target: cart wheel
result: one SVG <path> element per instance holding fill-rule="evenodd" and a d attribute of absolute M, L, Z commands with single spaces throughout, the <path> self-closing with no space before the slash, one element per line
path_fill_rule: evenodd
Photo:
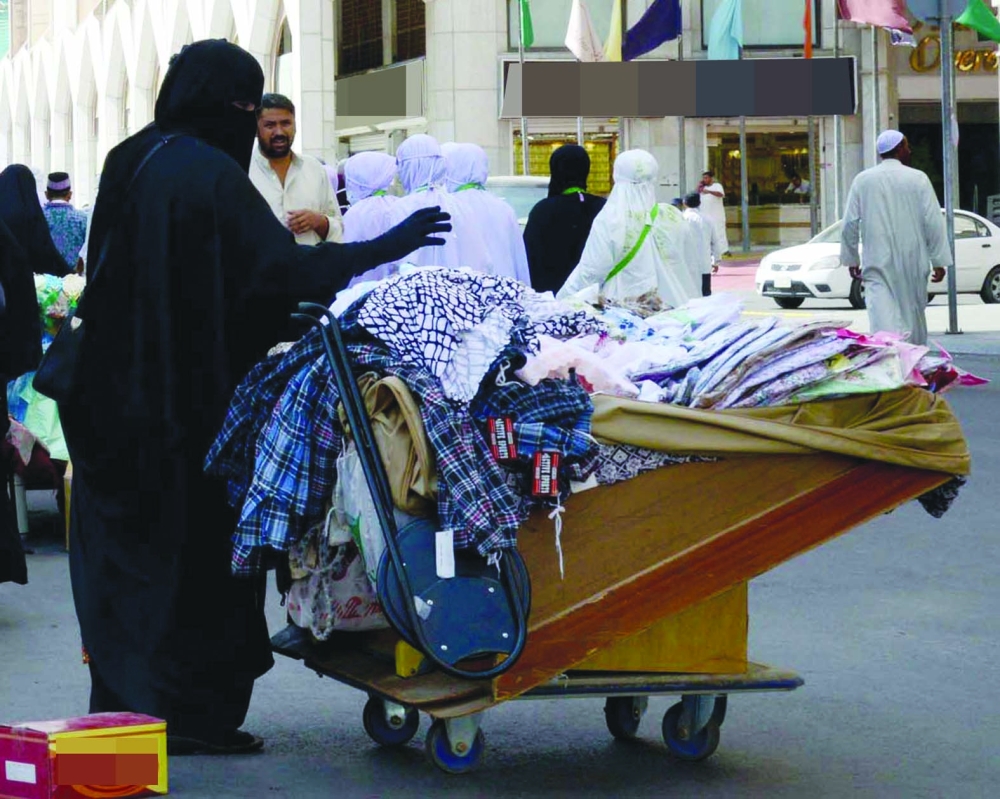
<path fill-rule="evenodd" d="M 605 719 L 608 729 L 614 738 L 618 740 L 633 740 L 636 736 L 643 713 L 637 703 L 632 697 L 616 697 L 607 697 L 604 709 Z"/>
<path fill-rule="evenodd" d="M 425 741 L 425 749 L 430 760 L 439 768 L 447 773 L 454 774 L 464 774 L 475 770 L 481 764 L 485 746 L 485 740 L 482 730 L 477 731 L 473 744 L 467 753 L 463 755 L 458 755 L 453 752 L 449 743 L 445 723 L 439 719 L 434 721 L 428 731 Z"/>
<path fill-rule="evenodd" d="M 396 727 L 387 720 L 382 700 L 372 696 L 366 704 L 363 711 L 363 725 L 366 732 L 373 741 L 379 745 L 388 747 L 405 745 L 413 738 L 419 727 L 419 713 L 412 709 L 407 709 L 404 717 Z"/>
<path fill-rule="evenodd" d="M 700 761 L 708 758 L 717 750 L 720 740 L 720 730 L 718 724 L 713 717 L 703 729 L 694 736 L 683 740 L 680 736 L 679 726 L 683 708 L 683 703 L 677 703 L 668 710 L 664 716 L 662 727 L 663 739 L 671 754 L 679 759 L 689 761 Z"/>

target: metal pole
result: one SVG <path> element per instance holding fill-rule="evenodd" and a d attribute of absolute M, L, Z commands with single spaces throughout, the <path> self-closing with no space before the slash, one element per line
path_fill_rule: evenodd
<path fill-rule="evenodd" d="M 810 190 L 809 194 L 810 212 L 810 223 L 811 237 L 815 237 L 818 232 L 817 174 L 816 161 L 816 129 L 815 118 L 811 116 L 808 119 L 808 150 Z"/>
<path fill-rule="evenodd" d="M 522 115 L 520 120 L 522 145 L 522 173 L 526 176 L 530 174 L 529 157 L 529 148 L 527 130 L 527 121 L 523 113 L 524 52 L 523 41 L 523 9 L 519 1 L 518 3 L 518 45 L 519 63 L 521 68 L 522 88 Z"/>
<path fill-rule="evenodd" d="M 741 173 L 741 197 L 742 249 L 745 254 L 750 251 L 749 217 L 747 148 L 746 139 L 746 118 L 740 116 L 740 151 Z"/>
<path fill-rule="evenodd" d="M 623 152 L 627 149 L 627 123 L 626 118 L 623 116 L 619 118 L 619 154 Z M 623 48 L 628 28 L 628 0 L 622 0 L 621 25 L 621 36 L 622 46 Z"/>
<path fill-rule="evenodd" d="M 683 198 L 686 194 L 687 179 L 686 170 L 686 120 L 682 115 L 679 119 L 678 139 L 679 155 L 679 190 L 678 194 Z M 683 61 L 683 37 L 682 35 L 677 38 L 678 46 L 678 62 Z"/>
<path fill-rule="evenodd" d="M 840 220 L 842 213 L 842 199 L 841 194 L 843 157 L 842 118 L 839 114 L 834 116 L 834 199 L 835 219 Z M 840 58 L 840 29 L 838 12 L 835 8 L 834 15 L 834 58 Z"/>
<path fill-rule="evenodd" d="M 959 333 L 957 315 L 957 287 L 955 261 L 955 243 L 954 218 L 955 186 L 953 178 L 956 171 L 956 157 L 955 146 L 952 136 L 952 118 L 954 111 L 954 48 L 952 18 L 948 0 L 939 0 L 941 61 L 942 105 L 943 178 L 946 228 L 948 242 L 951 253 L 953 266 L 947 270 L 949 319 L 948 333 L 953 334 Z"/>
<path fill-rule="evenodd" d="M 881 125 L 880 90 L 879 75 L 878 40 L 878 27 L 870 26 L 871 34 L 870 39 L 871 47 L 870 51 L 871 57 L 872 79 L 872 141 L 870 151 L 873 165 L 877 165 L 878 161 L 876 152 L 875 143 L 880 131 Z"/>
<path fill-rule="evenodd" d="M 577 143 L 581 146 L 583 146 L 585 142 L 584 123 L 582 117 L 577 117 Z"/>

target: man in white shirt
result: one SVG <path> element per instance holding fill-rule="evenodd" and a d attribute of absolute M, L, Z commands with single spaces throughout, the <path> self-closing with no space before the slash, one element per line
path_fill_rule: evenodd
<path fill-rule="evenodd" d="M 698 190 L 702 200 L 702 215 L 713 224 L 722 254 L 729 255 L 729 247 L 726 226 L 726 218 L 723 200 L 725 194 L 722 184 L 716 181 L 713 172 L 707 170 L 703 174 Z"/>
<path fill-rule="evenodd" d="M 787 187 L 784 193 L 792 193 L 799 196 L 799 201 L 802 202 L 809 196 L 811 186 L 810 182 L 801 178 L 798 174 L 793 174 Z"/>
<path fill-rule="evenodd" d="M 695 238 L 698 243 L 698 270 L 701 276 L 702 296 L 711 296 L 711 275 L 718 271 L 718 260 L 721 256 L 720 247 L 717 234 L 714 225 L 702 214 L 702 195 L 696 192 L 692 192 L 684 198 L 685 209 L 683 213 L 685 219 L 695 232 Z"/>
<path fill-rule="evenodd" d="M 293 153 L 292 148 L 296 134 L 294 105 L 288 98 L 278 94 L 265 94 L 258 109 L 257 147 L 254 152 L 249 175 L 252 182 L 268 203 L 276 217 L 293 233 L 298 244 L 313 245 L 326 241 L 341 242 L 343 235 L 342 216 L 326 171 L 317 158 Z"/>

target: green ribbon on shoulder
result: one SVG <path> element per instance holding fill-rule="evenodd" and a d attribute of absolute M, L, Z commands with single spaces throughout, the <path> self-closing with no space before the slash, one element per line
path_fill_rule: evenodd
<path fill-rule="evenodd" d="M 631 249 L 622 260 L 618 262 L 605 279 L 602 285 L 606 284 L 613 278 L 622 272 L 636 256 L 644 243 L 659 212 L 659 205 L 655 204 L 650 212 L 650 221 L 645 224 L 638 239 Z"/>

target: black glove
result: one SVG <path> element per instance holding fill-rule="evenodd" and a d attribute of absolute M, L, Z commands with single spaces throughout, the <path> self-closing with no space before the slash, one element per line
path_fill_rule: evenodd
<path fill-rule="evenodd" d="M 445 240 L 434 235 L 451 231 L 450 214 L 441 211 L 439 206 L 418 209 L 401 223 L 379 237 L 380 251 L 386 262 L 399 260 L 414 251 L 423 247 L 445 244 Z"/>

